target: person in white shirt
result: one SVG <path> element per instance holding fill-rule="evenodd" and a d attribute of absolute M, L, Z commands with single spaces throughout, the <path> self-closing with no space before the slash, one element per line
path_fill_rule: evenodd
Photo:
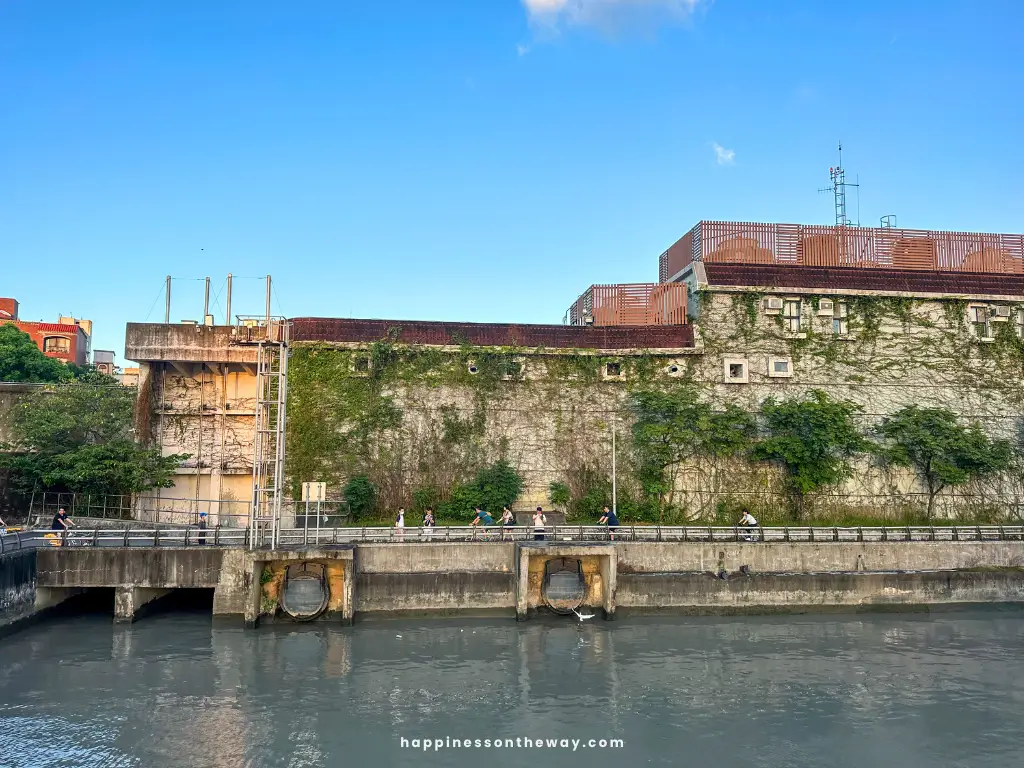
<path fill-rule="evenodd" d="M 397 538 L 401 539 L 404 538 L 405 516 L 405 512 L 404 507 L 400 507 L 397 514 L 395 525 Z"/>
<path fill-rule="evenodd" d="M 538 506 L 533 516 L 534 536 L 534 540 L 544 540 L 546 521 L 546 517 L 543 513 L 542 507 Z"/>
<path fill-rule="evenodd" d="M 744 507 L 742 510 L 742 515 L 738 523 L 739 526 L 749 528 L 757 527 L 758 523 L 756 519 L 751 515 L 748 509 Z M 754 541 L 753 536 L 747 535 L 743 537 L 747 541 Z"/>

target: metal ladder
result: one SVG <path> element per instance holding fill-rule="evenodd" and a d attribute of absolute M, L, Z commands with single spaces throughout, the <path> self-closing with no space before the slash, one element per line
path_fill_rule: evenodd
<path fill-rule="evenodd" d="M 288 327 L 286 322 L 274 320 L 265 327 L 266 338 L 258 344 L 254 446 L 252 486 L 253 492 L 250 511 L 250 548 L 269 546 L 275 549 L 280 542 L 281 516 L 281 494 L 283 490 L 287 393 Z"/>

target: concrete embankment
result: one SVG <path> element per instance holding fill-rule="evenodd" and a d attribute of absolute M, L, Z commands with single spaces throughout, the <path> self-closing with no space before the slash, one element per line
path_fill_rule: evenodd
<path fill-rule="evenodd" d="M 597 612 L 610 619 L 617 615 L 668 611 L 695 613 L 903 609 L 964 604 L 1024 604 L 1024 541 L 696 543 L 692 542 L 439 542 L 373 543 L 274 551 L 206 547 L 114 548 L 62 547 L 16 553 L 2 565 L 3 627 L 83 592 L 102 589 L 112 594 L 114 620 L 134 621 L 144 609 L 177 589 L 211 591 L 214 615 L 242 618 L 249 627 L 261 621 L 340 621 L 405 614 L 529 616 L 538 611 Z"/>
<path fill-rule="evenodd" d="M 20 624 L 30 618 L 35 612 L 34 608 L 36 584 L 36 550 L 29 549 L 0 555 L 0 637 L 12 631 Z"/>

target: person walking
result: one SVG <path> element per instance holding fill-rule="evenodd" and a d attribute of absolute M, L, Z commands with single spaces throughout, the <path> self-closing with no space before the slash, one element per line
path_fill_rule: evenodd
<path fill-rule="evenodd" d="M 422 523 L 424 537 L 429 539 L 433 534 L 433 530 L 436 525 L 436 522 L 432 508 L 428 507 L 425 511 Z"/>
<path fill-rule="evenodd" d="M 404 539 L 405 518 L 405 512 L 404 507 L 400 507 L 398 511 L 395 523 L 396 535 L 397 539 L 402 540 Z"/>
<path fill-rule="evenodd" d="M 619 525 L 619 521 L 614 510 L 611 510 L 607 505 L 603 509 L 603 513 L 597 524 L 600 525 L 605 525 L 608 529 L 610 540 L 614 540 L 614 535 Z"/>
<path fill-rule="evenodd" d="M 545 539 L 546 519 L 541 506 L 538 506 L 532 517 L 534 530 L 534 540 L 541 541 Z"/>
<path fill-rule="evenodd" d="M 506 529 L 514 528 L 516 524 L 515 516 L 514 514 L 507 505 L 504 505 L 501 519 L 502 531 L 502 538 L 504 538 Z"/>

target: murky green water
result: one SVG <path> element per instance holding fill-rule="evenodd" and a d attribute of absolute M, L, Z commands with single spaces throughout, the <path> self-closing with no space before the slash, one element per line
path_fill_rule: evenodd
<path fill-rule="evenodd" d="M 107 616 L 85 616 L 52 621 L 0 641 L 0 765 L 7 766 L 412 766 L 726 766 L 824 766 L 924 768 L 955 766 L 1014 768 L 1024 763 L 1024 613 L 972 612 L 934 615 L 701 619 L 624 619 L 616 623 L 540 620 L 517 625 L 514 621 L 364 623 L 348 629 L 301 628 L 227 629 L 196 612 L 148 617 L 129 629 L 113 628 Z M 578 739 L 580 747 L 447 747 L 426 753 L 402 746 L 402 739 Z M 622 748 L 586 747 L 587 740 L 624 739 Z"/>

